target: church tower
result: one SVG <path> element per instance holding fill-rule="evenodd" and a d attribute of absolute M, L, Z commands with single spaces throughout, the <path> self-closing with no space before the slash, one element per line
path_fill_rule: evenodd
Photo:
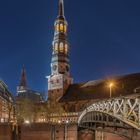
<path fill-rule="evenodd" d="M 70 74 L 69 56 L 69 43 L 67 39 L 67 32 L 68 24 L 65 18 L 64 13 L 64 2 L 63 0 L 59 0 L 59 8 L 58 15 L 55 21 L 54 28 L 55 29 L 53 42 L 52 43 L 52 52 L 51 69 L 51 74 L 52 75 L 48 76 L 48 98 L 50 99 L 59 100 L 59 98 L 61 98 L 69 86 L 70 85 L 72 84 L 73 80 Z"/>
<path fill-rule="evenodd" d="M 26 75 L 25 68 L 23 65 L 21 72 L 21 76 L 19 85 L 17 87 L 17 95 L 19 95 L 19 94 L 24 92 L 28 89 Z"/>

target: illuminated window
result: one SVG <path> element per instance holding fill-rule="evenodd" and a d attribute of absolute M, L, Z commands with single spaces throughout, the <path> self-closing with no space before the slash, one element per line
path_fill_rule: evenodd
<path fill-rule="evenodd" d="M 55 43 L 55 51 L 58 52 L 58 43 Z"/>
<path fill-rule="evenodd" d="M 57 24 L 56 27 L 56 31 L 59 31 L 59 24 Z"/>
<path fill-rule="evenodd" d="M 65 44 L 65 53 L 68 53 L 68 46 L 69 45 Z"/>
<path fill-rule="evenodd" d="M 66 33 L 67 32 L 67 28 L 65 24 L 64 26 L 64 32 Z"/>
<path fill-rule="evenodd" d="M 60 52 L 63 52 L 63 43 L 61 41 L 60 46 Z"/>
<path fill-rule="evenodd" d="M 63 31 L 63 24 L 60 24 L 60 31 Z"/>

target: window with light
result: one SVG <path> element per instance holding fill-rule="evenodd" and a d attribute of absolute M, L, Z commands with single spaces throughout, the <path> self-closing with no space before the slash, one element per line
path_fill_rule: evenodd
<path fill-rule="evenodd" d="M 64 28 L 63 24 L 60 24 L 60 31 L 63 31 L 63 26 Z"/>
<path fill-rule="evenodd" d="M 64 48 L 63 50 L 63 43 L 61 41 L 60 46 L 60 52 L 63 52 Z"/>
<path fill-rule="evenodd" d="M 65 44 L 65 52 L 67 55 L 68 51 L 68 46 L 69 45 Z"/>
<path fill-rule="evenodd" d="M 59 24 L 57 24 L 56 26 L 56 30 L 58 33 L 59 29 Z"/>
<path fill-rule="evenodd" d="M 55 43 L 55 52 L 58 52 L 58 43 Z"/>
<path fill-rule="evenodd" d="M 65 34 L 67 31 L 67 27 L 68 26 L 64 25 L 64 30 Z"/>

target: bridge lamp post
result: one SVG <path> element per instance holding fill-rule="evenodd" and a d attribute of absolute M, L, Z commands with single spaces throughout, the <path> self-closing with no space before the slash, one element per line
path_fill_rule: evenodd
<path fill-rule="evenodd" d="M 112 83 L 109 84 L 110 94 L 110 99 L 112 96 L 112 87 L 115 85 Z"/>

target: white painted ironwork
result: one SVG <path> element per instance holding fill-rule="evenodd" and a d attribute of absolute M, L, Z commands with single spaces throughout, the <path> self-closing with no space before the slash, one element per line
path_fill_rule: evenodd
<path fill-rule="evenodd" d="M 135 95 L 127 96 L 123 97 L 113 98 L 108 99 L 95 102 L 84 110 L 80 115 L 78 121 L 79 126 L 82 119 L 87 113 L 97 111 L 103 113 L 105 113 L 112 116 L 133 127 L 140 131 L 140 94 L 133 94 Z"/>

